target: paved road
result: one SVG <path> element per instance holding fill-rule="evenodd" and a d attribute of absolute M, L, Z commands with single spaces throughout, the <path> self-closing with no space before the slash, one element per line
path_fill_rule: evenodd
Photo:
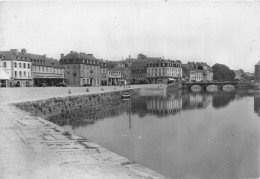
<path fill-rule="evenodd" d="M 21 87 L 19 88 L 0 88 L 0 104 L 3 103 L 8 103 L 19 102 L 24 101 L 41 99 L 53 97 L 59 97 L 71 95 L 85 94 L 87 88 L 89 89 L 89 93 L 93 93 L 100 92 L 102 87 L 29 87 Z M 105 92 L 106 91 L 111 91 L 124 89 L 124 87 L 122 86 L 103 86 Z M 148 84 L 146 85 L 131 85 L 130 88 L 147 88 L 159 86 L 156 84 Z M 71 94 L 67 94 L 69 90 L 71 90 Z M 125 89 L 129 89 L 128 85 Z"/>

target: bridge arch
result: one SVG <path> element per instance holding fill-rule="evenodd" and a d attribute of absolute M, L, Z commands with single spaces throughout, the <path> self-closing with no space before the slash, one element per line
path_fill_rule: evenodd
<path fill-rule="evenodd" d="M 184 82 L 183 87 L 185 87 L 190 91 L 192 91 L 192 86 L 198 85 L 199 87 L 200 85 L 201 91 L 203 91 L 201 90 L 207 91 L 207 87 L 210 85 L 213 85 L 218 87 L 218 90 L 223 90 L 223 87 L 226 85 L 230 85 L 234 86 L 235 90 L 238 86 L 238 83 L 234 82 L 209 82 L 203 83 L 199 82 L 196 82 L 192 83 L 185 83 Z"/>

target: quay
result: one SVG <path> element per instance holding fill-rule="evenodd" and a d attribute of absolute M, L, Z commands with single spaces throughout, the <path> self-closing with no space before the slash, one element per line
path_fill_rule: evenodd
<path fill-rule="evenodd" d="M 63 98 L 69 96 L 82 95 L 87 93 L 85 87 L 74 87 L 62 88 L 49 87 L 45 88 L 0 88 L 0 108 L 1 124 L 0 137 L 1 141 L 0 150 L 0 179 L 12 179 L 16 178 L 23 179 L 47 179 L 58 178 L 67 179 L 96 178 L 150 178 L 166 178 L 156 172 L 132 161 L 128 161 L 126 158 L 112 152 L 92 142 L 77 136 L 50 122 L 40 117 L 27 112 L 16 107 L 12 104 L 28 101 L 43 100 L 48 98 L 59 97 Z M 116 91 L 124 90 L 124 87 L 105 86 L 103 92 Z M 93 94 L 102 93 L 101 87 L 90 87 L 88 94 Z M 154 86 L 152 85 L 137 85 L 130 88 L 135 89 Z M 71 94 L 68 94 L 68 90 L 71 90 Z"/>

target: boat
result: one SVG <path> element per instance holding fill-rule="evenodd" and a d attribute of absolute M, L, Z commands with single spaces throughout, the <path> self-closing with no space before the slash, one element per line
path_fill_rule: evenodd
<path fill-rule="evenodd" d="M 181 83 L 177 81 L 173 78 L 168 78 L 167 85 L 167 89 L 177 89 L 181 88 Z"/>
<path fill-rule="evenodd" d="M 121 97 L 123 99 L 130 99 L 131 95 L 129 92 L 124 92 Z"/>

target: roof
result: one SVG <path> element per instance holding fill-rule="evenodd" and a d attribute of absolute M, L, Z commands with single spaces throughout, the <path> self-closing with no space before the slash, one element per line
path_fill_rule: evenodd
<path fill-rule="evenodd" d="M 59 61 L 55 59 L 45 57 L 47 56 L 45 55 L 41 55 L 28 53 L 18 52 L 19 51 L 15 52 L 10 50 L 11 51 L 0 51 L 0 55 L 6 56 L 4 60 L 8 60 L 23 61 L 32 62 L 32 64 L 37 65 L 47 66 L 51 66 L 59 68 L 63 68 Z M 34 62 L 34 60 L 39 60 L 39 62 Z M 41 63 L 40 61 L 44 62 L 46 63 Z M 20 57 L 19 59 L 16 57 Z"/>
<path fill-rule="evenodd" d="M 135 61 L 137 62 L 132 62 L 131 67 L 138 67 L 147 66 L 148 62 L 146 61 Z"/>
<path fill-rule="evenodd" d="M 196 70 L 190 70 L 190 72 L 195 71 L 195 72 L 204 73 L 211 72 L 212 74 L 212 71 L 208 70 L 200 70 L 194 69 Z"/>
<path fill-rule="evenodd" d="M 68 54 L 63 57 L 62 59 L 73 59 L 77 58 L 84 59 L 93 60 L 97 60 L 101 61 L 100 60 L 95 58 L 92 54 L 88 54 L 81 52 L 80 53 L 76 52 L 72 52 Z"/>
<path fill-rule="evenodd" d="M 259 62 L 255 65 L 260 65 L 260 61 L 257 61 Z"/>
<path fill-rule="evenodd" d="M 54 67 L 59 68 L 64 68 L 57 59 L 47 58 L 46 58 L 42 61 L 44 61 L 44 63 L 36 62 L 32 61 L 32 63 L 33 65 L 46 66 Z"/>
<path fill-rule="evenodd" d="M 0 54 L 4 56 L 5 56 L 5 60 L 9 60 L 24 61 L 30 61 L 31 59 L 35 59 L 39 60 L 37 59 L 41 60 L 45 58 L 45 55 L 39 55 L 27 53 L 18 52 L 17 50 L 17 52 L 9 51 L 0 51 Z M 16 57 L 20 57 L 19 59 Z M 30 59 L 27 59 L 28 58 Z"/>

